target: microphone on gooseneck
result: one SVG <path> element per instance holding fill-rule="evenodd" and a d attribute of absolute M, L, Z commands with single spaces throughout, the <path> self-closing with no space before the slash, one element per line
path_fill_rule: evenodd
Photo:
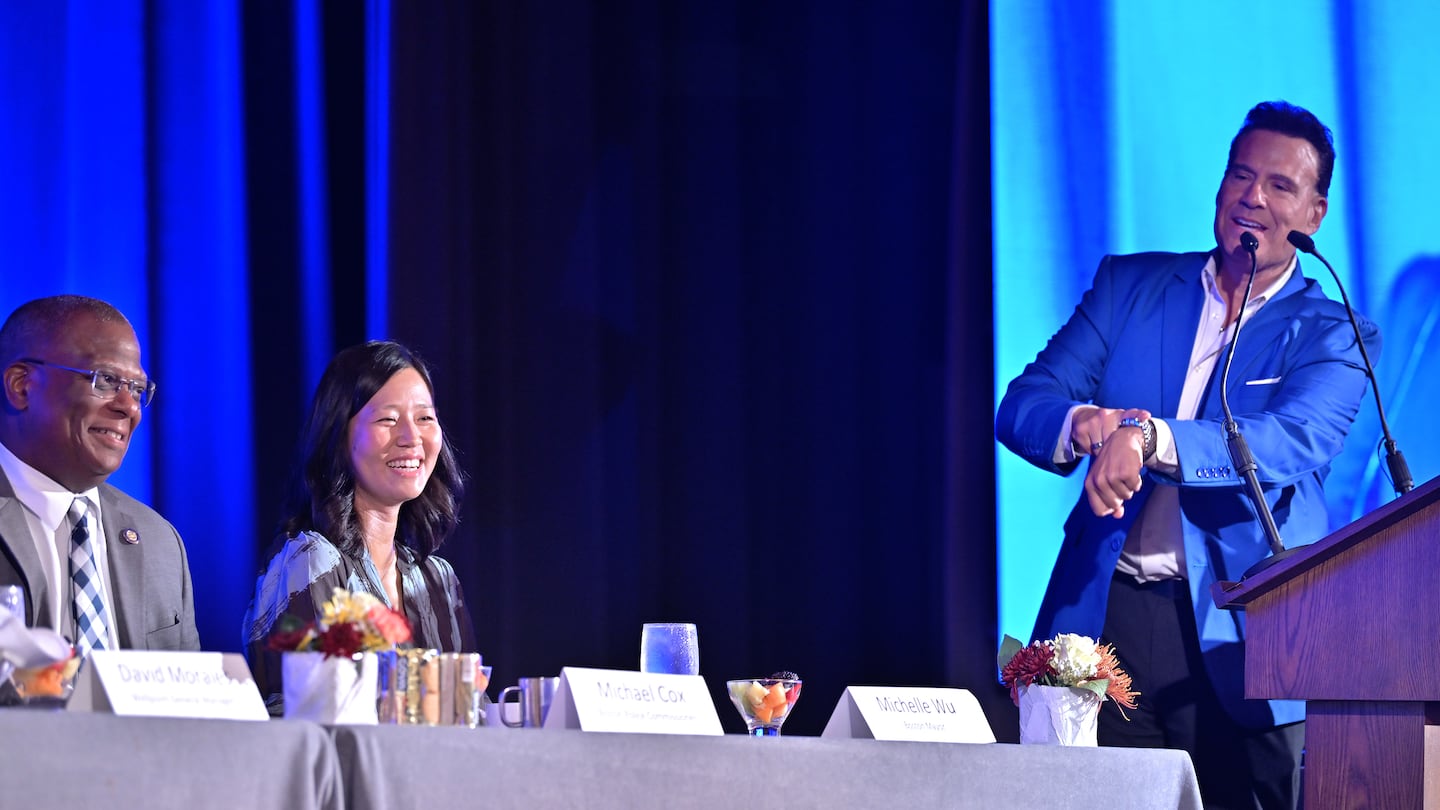
<path fill-rule="evenodd" d="M 1404 457 L 1391 433 L 1387 422 L 1373 365 L 1368 355 L 1354 311 L 1338 275 L 1328 261 L 1316 250 L 1313 238 L 1301 232 L 1291 230 L 1287 240 L 1296 248 L 1319 259 L 1329 271 L 1339 288 L 1343 303 L 1355 334 L 1367 375 L 1371 383 L 1383 436 L 1383 442 L 1386 452 L 1386 461 L 1392 484 L 1398 497 L 1413 489 L 1413 479 Z"/>
<path fill-rule="evenodd" d="M 1246 308 L 1249 302 L 1257 270 L 1257 257 L 1258 239 L 1248 231 L 1241 234 L 1240 242 L 1243 249 L 1250 254 L 1251 267 L 1242 305 L 1236 318 L 1235 332 L 1231 339 L 1221 378 L 1221 402 L 1225 417 L 1224 428 L 1227 435 L 1227 446 L 1234 470 L 1244 481 L 1272 551 L 1272 556 L 1263 560 L 1246 572 L 1247 576 L 1275 562 L 1286 550 L 1256 474 L 1258 467 L 1235 421 L 1228 400 L 1228 377 L 1235 354 Z"/>

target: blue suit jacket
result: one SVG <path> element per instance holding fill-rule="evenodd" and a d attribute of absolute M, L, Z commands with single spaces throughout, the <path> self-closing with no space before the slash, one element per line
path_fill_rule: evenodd
<path fill-rule="evenodd" d="M 1098 637 L 1103 626 L 1109 587 L 1129 526 L 1157 485 L 1178 486 L 1187 570 L 1198 636 L 1210 678 L 1223 705 L 1243 725 L 1261 727 L 1304 719 L 1303 703 L 1292 701 L 1245 701 L 1243 695 L 1244 614 L 1216 609 L 1210 594 L 1213 581 L 1238 578 L 1270 550 L 1227 452 L 1220 393 L 1221 358 L 1194 420 L 1175 420 L 1204 297 L 1201 277 L 1208 253 L 1106 256 L 1073 315 L 1006 392 L 997 415 L 997 436 L 1008 448 L 1040 468 L 1069 475 L 1079 464 L 1054 465 L 1052 457 L 1067 411 L 1076 404 L 1091 403 L 1110 408 L 1143 408 L 1166 420 L 1173 432 L 1180 468 L 1174 478 L 1147 469 L 1145 483 L 1121 519 L 1094 516 L 1082 494 L 1065 525 L 1063 543 L 1036 622 L 1036 639 L 1070 631 Z M 1329 531 L 1322 483 L 1354 419 L 1368 382 L 1345 307 L 1331 300 L 1297 269 L 1285 287 L 1243 326 L 1228 385 L 1231 410 L 1258 464 L 1259 478 L 1286 547 L 1314 542 Z M 1359 318 L 1367 349 L 1378 354 L 1379 332 L 1370 321 Z"/>

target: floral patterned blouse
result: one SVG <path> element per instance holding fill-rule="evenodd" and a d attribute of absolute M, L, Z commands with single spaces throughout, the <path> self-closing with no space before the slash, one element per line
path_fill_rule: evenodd
<path fill-rule="evenodd" d="M 311 621 L 336 588 L 369 592 L 391 607 L 377 570 L 366 552 L 356 556 L 345 553 L 318 532 L 305 532 L 287 539 L 272 556 L 257 581 L 255 594 L 243 621 L 243 642 L 255 682 L 273 711 L 279 711 L 282 692 L 280 654 L 266 649 L 266 642 L 275 623 L 286 613 L 306 622 Z M 435 555 L 421 558 L 413 549 L 397 544 L 397 560 L 404 612 L 413 630 L 413 647 L 451 652 L 476 652 L 473 629 L 460 583 L 450 563 Z"/>

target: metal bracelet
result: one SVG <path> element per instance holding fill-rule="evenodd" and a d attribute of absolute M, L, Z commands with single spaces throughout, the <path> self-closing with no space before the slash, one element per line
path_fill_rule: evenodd
<path fill-rule="evenodd" d="M 1155 454 L 1157 441 L 1154 426 L 1150 420 L 1142 420 L 1132 417 L 1127 417 L 1119 420 L 1117 427 L 1132 427 L 1140 429 L 1142 434 L 1142 448 L 1143 459 L 1147 460 Z"/>

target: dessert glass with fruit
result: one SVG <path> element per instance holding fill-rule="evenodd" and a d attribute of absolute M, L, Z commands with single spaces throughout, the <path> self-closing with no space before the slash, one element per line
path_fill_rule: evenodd
<path fill-rule="evenodd" d="M 72 656 L 67 660 L 31 668 L 15 669 L 10 680 L 23 705 L 41 707 L 52 707 L 63 708 L 74 688 L 76 674 L 82 660 L 72 652 Z"/>
<path fill-rule="evenodd" d="M 727 689 L 730 699 L 746 723 L 748 733 L 752 736 L 779 736 L 781 727 L 801 693 L 802 680 L 792 672 L 778 672 L 767 678 L 727 680 Z"/>

